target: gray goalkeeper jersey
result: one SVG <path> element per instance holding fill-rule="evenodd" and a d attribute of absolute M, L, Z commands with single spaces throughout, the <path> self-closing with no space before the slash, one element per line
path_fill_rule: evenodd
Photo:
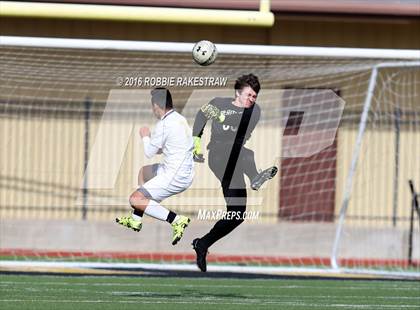
<path fill-rule="evenodd" d="M 225 115 L 225 119 L 223 123 L 214 120 L 212 121 L 211 136 L 210 142 L 207 148 L 230 148 L 234 144 L 241 147 L 250 137 L 252 132 L 255 128 L 260 118 L 261 110 L 257 103 L 249 108 L 241 108 L 232 104 L 233 98 L 223 98 L 217 97 L 210 101 L 210 103 L 220 109 L 221 113 Z M 193 135 L 201 137 L 204 128 L 206 124 L 207 120 L 202 111 L 200 110 L 196 116 L 193 128 Z"/>

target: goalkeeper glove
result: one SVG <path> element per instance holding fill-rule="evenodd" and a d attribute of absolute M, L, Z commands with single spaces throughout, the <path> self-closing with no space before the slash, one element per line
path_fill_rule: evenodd
<path fill-rule="evenodd" d="M 220 109 L 215 106 L 211 104 L 206 104 L 201 107 L 201 110 L 207 119 L 213 119 L 222 124 L 225 119 L 225 115 L 221 113 Z"/>
<path fill-rule="evenodd" d="M 193 139 L 194 143 L 193 154 L 193 160 L 196 162 L 204 163 L 204 158 L 201 149 L 201 138 L 196 136 L 194 136 Z"/>

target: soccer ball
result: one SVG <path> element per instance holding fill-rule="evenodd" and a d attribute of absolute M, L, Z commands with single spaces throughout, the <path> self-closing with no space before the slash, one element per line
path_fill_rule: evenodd
<path fill-rule="evenodd" d="M 196 63 L 203 66 L 207 66 L 213 63 L 215 60 L 217 56 L 217 50 L 215 45 L 211 42 L 207 40 L 203 40 L 196 43 L 193 48 L 192 53 L 193 58 Z"/>

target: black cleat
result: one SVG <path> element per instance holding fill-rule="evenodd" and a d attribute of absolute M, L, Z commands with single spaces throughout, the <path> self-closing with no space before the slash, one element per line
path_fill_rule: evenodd
<path fill-rule="evenodd" d="M 204 163 L 205 161 L 203 154 L 193 154 L 193 160 L 196 162 L 200 163 Z"/>
<path fill-rule="evenodd" d="M 273 166 L 271 167 L 266 169 L 261 172 L 256 176 L 252 179 L 251 184 L 251 188 L 254 190 L 258 190 L 267 180 L 271 179 L 277 174 L 278 170 L 279 169 L 275 166 Z"/>
<path fill-rule="evenodd" d="M 198 267 L 202 272 L 206 272 L 207 268 L 206 257 L 207 253 L 207 249 L 199 245 L 200 240 L 201 239 L 197 238 L 193 240 L 192 244 L 193 248 L 195 251 L 197 256 L 196 257 L 196 263 Z"/>

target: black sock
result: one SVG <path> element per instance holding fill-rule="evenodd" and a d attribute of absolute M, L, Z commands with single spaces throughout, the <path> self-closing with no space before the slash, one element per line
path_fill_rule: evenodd
<path fill-rule="evenodd" d="M 142 217 L 144 213 L 145 212 L 140 210 L 134 209 L 133 214 L 137 215 L 138 216 Z"/>
<path fill-rule="evenodd" d="M 174 220 L 177 214 L 171 211 L 170 210 L 166 220 L 167 222 L 172 223 Z"/>

